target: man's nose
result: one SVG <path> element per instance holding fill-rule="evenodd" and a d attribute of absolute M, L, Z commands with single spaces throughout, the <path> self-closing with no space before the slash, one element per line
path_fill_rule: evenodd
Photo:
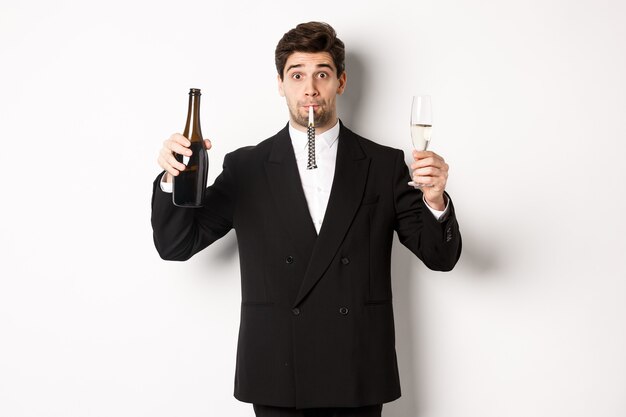
<path fill-rule="evenodd" d="M 307 82 L 305 88 L 305 94 L 308 96 L 314 97 L 318 95 L 318 91 L 316 87 L 315 80 L 311 78 Z"/>

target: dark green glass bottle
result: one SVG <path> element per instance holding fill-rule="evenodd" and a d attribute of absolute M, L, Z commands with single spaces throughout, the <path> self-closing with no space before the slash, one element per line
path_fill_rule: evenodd
<path fill-rule="evenodd" d="M 202 207 L 203 196 L 206 186 L 209 164 L 208 157 L 204 143 L 200 122 L 200 101 L 201 93 L 200 89 L 191 88 L 189 94 L 189 103 L 187 120 L 183 135 L 191 141 L 190 149 L 193 154 L 189 157 L 176 154 L 176 159 L 186 165 L 186 169 L 180 172 L 178 176 L 173 177 L 173 202 L 176 206 L 193 208 Z"/>

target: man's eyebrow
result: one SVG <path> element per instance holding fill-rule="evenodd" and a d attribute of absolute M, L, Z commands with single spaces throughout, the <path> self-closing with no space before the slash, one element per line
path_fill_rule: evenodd
<path fill-rule="evenodd" d="M 289 66 L 286 70 L 286 72 L 288 72 L 292 69 L 297 68 L 299 68 L 303 66 L 302 64 L 297 64 Z"/>
<path fill-rule="evenodd" d="M 330 64 L 326 63 L 316 64 L 317 69 L 318 68 L 328 68 L 332 70 L 334 70 L 334 69 Z M 293 64 L 295 65 L 291 65 L 287 68 L 285 72 L 289 72 L 290 70 L 299 68 L 303 67 L 303 64 Z"/>

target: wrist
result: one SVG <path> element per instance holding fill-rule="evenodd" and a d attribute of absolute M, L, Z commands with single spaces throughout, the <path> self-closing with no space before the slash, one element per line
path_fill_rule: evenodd
<path fill-rule="evenodd" d="M 433 199 L 425 197 L 425 201 L 428 206 L 435 210 L 441 211 L 445 210 L 446 204 L 443 195 L 442 195 L 437 198 L 433 198 Z"/>

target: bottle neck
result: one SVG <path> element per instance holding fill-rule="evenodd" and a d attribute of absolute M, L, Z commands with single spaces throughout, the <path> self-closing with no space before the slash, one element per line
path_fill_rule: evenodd
<path fill-rule="evenodd" d="M 198 141 L 202 141 L 202 136 L 200 122 L 200 98 L 201 96 L 199 92 L 197 93 L 190 92 L 189 97 L 188 115 L 183 135 L 193 142 Z"/>

